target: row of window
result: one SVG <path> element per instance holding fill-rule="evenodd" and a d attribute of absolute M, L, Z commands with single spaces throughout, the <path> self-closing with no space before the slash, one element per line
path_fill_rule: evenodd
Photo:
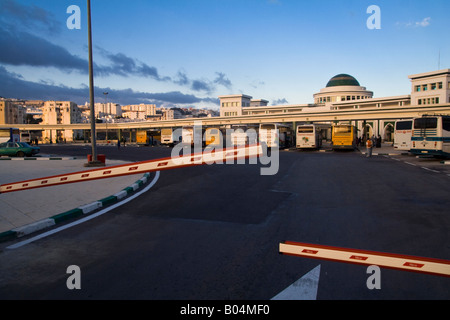
<path fill-rule="evenodd" d="M 434 98 L 428 98 L 418 99 L 418 105 L 424 105 L 435 104 L 439 104 L 440 102 L 439 96 Z"/>
<path fill-rule="evenodd" d="M 224 112 L 224 116 L 238 116 L 238 113 L 236 112 Z"/>
<path fill-rule="evenodd" d="M 222 107 L 249 107 L 250 105 L 250 103 L 248 102 L 241 102 L 243 103 L 237 102 L 223 102 L 222 105 Z"/>
<path fill-rule="evenodd" d="M 340 102 L 341 101 L 348 101 L 364 99 L 369 99 L 372 97 L 368 96 L 341 96 Z M 321 97 L 317 99 L 316 103 L 319 103 L 334 102 L 336 101 L 335 97 L 331 97 L 329 96 L 327 97 Z"/>
<path fill-rule="evenodd" d="M 421 92 L 430 90 L 434 90 L 443 89 L 443 82 L 438 82 L 436 83 L 426 84 L 420 85 L 416 85 L 415 88 L 415 92 Z M 450 88 L 450 81 L 448 84 L 449 90 Z"/>

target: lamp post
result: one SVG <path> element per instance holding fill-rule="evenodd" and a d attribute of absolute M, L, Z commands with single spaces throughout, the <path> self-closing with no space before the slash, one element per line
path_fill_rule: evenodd
<path fill-rule="evenodd" d="M 89 77 L 90 99 L 90 110 L 91 132 L 92 155 L 92 159 L 84 166 L 92 167 L 93 166 L 104 166 L 105 164 L 97 159 L 97 155 L 96 140 L 95 117 L 94 92 L 93 69 L 92 46 L 91 20 L 91 9 L 90 0 L 87 0 L 87 7 L 88 29 L 88 36 L 89 58 Z"/>

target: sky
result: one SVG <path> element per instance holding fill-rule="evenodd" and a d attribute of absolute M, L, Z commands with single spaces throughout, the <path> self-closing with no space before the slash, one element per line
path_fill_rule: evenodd
<path fill-rule="evenodd" d="M 411 87 L 408 75 L 450 68 L 450 44 L 448 40 L 450 0 L 419 1 L 415 0 L 323 0 L 319 1 L 279 0 L 91 0 L 95 102 L 114 102 L 122 105 L 148 103 L 169 107 L 219 108 L 219 95 L 244 94 L 269 101 L 269 105 L 313 103 L 313 94 L 320 91 L 334 75 L 345 73 L 354 76 L 361 85 L 374 92 L 374 98 L 410 94 Z M 89 100 L 87 0 L 0 0 L 0 96 L 7 98 L 50 100 L 70 100 L 82 105 Z M 69 29 L 67 22 L 74 22 L 74 12 L 67 9 L 73 5 L 80 7 L 80 29 Z M 374 12 L 367 9 L 372 5 L 378 6 L 380 20 L 374 20 Z M 367 28 L 367 20 L 379 22 L 380 29 Z"/>

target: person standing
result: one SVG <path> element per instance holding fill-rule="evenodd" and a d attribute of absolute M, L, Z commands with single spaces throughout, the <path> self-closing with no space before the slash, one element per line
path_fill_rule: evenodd
<path fill-rule="evenodd" d="M 366 144 L 366 157 L 370 157 L 372 156 L 372 152 L 373 144 L 372 139 L 367 139 Z"/>

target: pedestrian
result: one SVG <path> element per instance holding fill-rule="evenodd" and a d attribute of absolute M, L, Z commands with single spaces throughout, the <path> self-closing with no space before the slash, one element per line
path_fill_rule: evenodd
<path fill-rule="evenodd" d="M 118 139 L 118 144 L 117 142 L 118 150 L 120 150 L 120 139 Z"/>
<path fill-rule="evenodd" d="M 378 135 L 376 144 L 376 148 L 381 148 L 381 137 L 382 136 Z"/>
<path fill-rule="evenodd" d="M 371 157 L 372 155 L 372 153 L 373 143 L 371 139 L 367 139 L 366 144 L 366 157 Z"/>

